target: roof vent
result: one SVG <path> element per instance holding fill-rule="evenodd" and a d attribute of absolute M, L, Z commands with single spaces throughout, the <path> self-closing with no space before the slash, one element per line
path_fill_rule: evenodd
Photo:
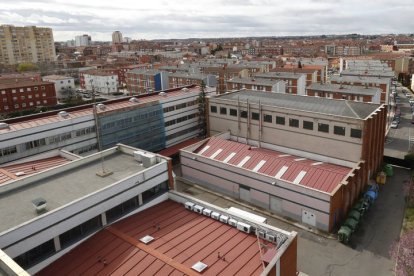
<path fill-rule="evenodd" d="M 135 97 L 131 97 L 129 100 L 129 102 L 131 102 L 136 103 L 140 101 Z"/>
<path fill-rule="evenodd" d="M 189 89 L 185 87 L 186 88 L 182 88 L 181 91 L 186 92 L 190 91 L 189 90 Z"/>
<path fill-rule="evenodd" d="M 151 242 L 153 239 L 154 241 L 154 237 L 147 235 L 145 236 L 140 239 L 139 239 L 142 243 L 147 244 Z"/>
<path fill-rule="evenodd" d="M 101 110 L 105 110 L 106 108 L 106 106 L 104 104 L 100 103 L 96 105 L 97 108 Z"/>
<path fill-rule="evenodd" d="M 39 214 L 44 212 L 45 211 L 46 211 L 47 206 L 47 202 L 44 198 L 40 197 L 33 200 L 32 199 L 32 203 L 35 208 L 37 213 Z"/>
<path fill-rule="evenodd" d="M 167 96 L 167 93 L 165 92 L 160 92 L 158 95 L 165 97 Z"/>
<path fill-rule="evenodd" d="M 25 175 L 26 173 L 22 171 L 18 172 L 16 172 L 15 175 L 19 177 Z"/>
<path fill-rule="evenodd" d="M 2 122 L 0 124 L 0 129 L 9 129 L 10 128 L 9 124 Z"/>
<path fill-rule="evenodd" d="M 66 111 L 60 111 L 58 114 L 59 117 L 63 118 L 67 118 L 69 115 L 70 114 Z"/>
<path fill-rule="evenodd" d="M 206 269 L 208 265 L 200 261 L 198 261 L 198 262 L 194 264 L 191 268 L 200 273 Z"/>

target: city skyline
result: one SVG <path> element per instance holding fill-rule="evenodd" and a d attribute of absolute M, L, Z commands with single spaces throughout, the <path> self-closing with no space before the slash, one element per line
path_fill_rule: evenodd
<path fill-rule="evenodd" d="M 128 0 L 114 2 L 104 1 L 89 1 L 86 5 L 83 1 L 75 0 L 68 4 L 61 0 L 42 0 L 30 1 L 19 0 L 3 4 L 0 8 L 0 24 L 10 24 L 18 26 L 34 25 L 53 28 L 54 41 L 64 41 L 74 39 L 75 35 L 90 34 L 95 41 L 111 41 L 112 31 L 120 30 L 124 36 L 136 39 L 172 39 L 221 37 L 286 36 L 344 34 L 352 33 L 367 34 L 411 33 L 414 28 L 414 23 L 410 17 L 414 9 L 409 1 L 337 1 L 333 3 L 323 0 L 292 1 L 288 2 L 264 0 L 237 1 L 201 0 L 196 6 L 192 1 L 183 0 L 171 2 L 163 0 L 146 3 L 135 2 Z"/>

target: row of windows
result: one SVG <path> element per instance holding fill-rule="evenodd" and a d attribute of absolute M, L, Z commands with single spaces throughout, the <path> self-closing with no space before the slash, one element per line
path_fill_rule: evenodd
<path fill-rule="evenodd" d="M 95 126 L 90 126 L 92 127 L 89 127 L 79 130 L 76 131 L 76 137 L 82 136 L 92 133 L 94 133 L 96 130 Z"/>
<path fill-rule="evenodd" d="M 195 114 L 191 114 L 187 116 L 185 116 L 175 119 L 165 122 L 165 127 L 166 127 L 183 122 L 184 121 L 192 119 L 196 117 L 197 117 L 198 114 L 194 113 Z"/>
<path fill-rule="evenodd" d="M 18 97 L 17 96 L 13 96 L 12 99 L 13 101 L 17 101 L 18 99 Z M 27 95 L 28 100 L 29 99 L 32 99 L 33 97 L 33 95 L 31 95 Z M 26 96 L 20 96 L 21 101 L 22 100 L 25 100 L 26 98 Z M 40 96 L 39 94 L 35 94 L 35 96 L 34 94 L 35 98 L 39 98 Z M 7 98 L 3 98 L 3 102 L 7 102 L 8 99 Z M 42 93 L 42 97 L 46 97 L 46 93 Z"/>
<path fill-rule="evenodd" d="M 17 149 L 16 146 L 10 146 L 12 147 L 8 147 L 1 149 L 0 150 L 0 156 L 4 156 L 11 155 L 15 153 L 17 153 Z"/>
<path fill-rule="evenodd" d="M 341 126 L 333 126 L 333 133 L 337 135 L 345 136 L 346 127 Z M 317 129 L 319 132 L 330 133 L 330 128 L 329 124 L 319 123 Z M 359 129 L 355 129 L 351 128 L 350 136 L 354 138 L 362 138 L 362 131 Z M 303 129 L 310 130 L 314 129 L 314 122 L 304 120 L 302 125 Z M 299 128 L 300 123 L 298 119 L 289 118 L 289 123 L 287 124 L 291 127 Z M 275 123 L 279 125 L 286 125 L 285 117 L 281 116 L 275 116 Z M 273 116 L 268 114 L 263 114 L 263 121 L 269 123 L 273 123 Z M 251 120 L 259 120 L 261 115 L 257 112 L 251 112 Z M 237 117 L 238 111 L 235 109 L 229 108 L 229 115 L 232 116 Z M 220 107 L 220 115 L 227 115 L 227 107 Z M 242 110 L 240 113 L 240 118 L 247 118 L 248 116 L 247 111 Z M 210 113 L 218 113 L 217 106 L 210 106 Z"/>
<path fill-rule="evenodd" d="M 199 130 L 201 129 L 199 125 L 195 125 L 197 126 L 194 126 L 190 128 L 188 128 L 173 134 L 167 136 L 166 139 L 169 140 L 179 137 L 186 134 L 190 133 L 194 131 Z"/>
<path fill-rule="evenodd" d="M 192 101 L 176 105 L 176 106 L 165 107 L 163 110 L 164 113 L 171 112 L 175 110 L 178 110 L 187 107 L 193 106 L 198 104 L 198 102 L 199 101 L 195 100 L 193 101 Z"/>
<path fill-rule="evenodd" d="M 49 136 L 48 142 L 49 140 L 49 144 L 58 143 L 62 141 L 68 140 L 72 138 L 71 133 L 72 132 L 69 132 L 65 133 L 57 135 L 50 137 Z"/>
<path fill-rule="evenodd" d="M 100 215 L 99 215 L 59 235 L 61 249 L 64 249 L 72 245 L 103 227 L 102 220 Z M 53 239 L 52 239 L 14 258 L 14 261 L 19 264 L 22 268 L 27 269 L 44 260 L 56 253 L 55 243 Z M 139 197 L 136 196 L 110 209 L 105 212 L 107 221 L 107 223 L 111 223 L 141 206 L 139 203 Z M 142 203 L 145 204 L 168 190 L 168 185 L 166 181 L 147 190 L 142 193 Z"/>
<path fill-rule="evenodd" d="M 21 105 L 19 104 L 14 104 L 14 109 L 16 109 L 20 108 L 20 106 L 23 108 L 27 107 L 27 103 L 21 103 Z M 36 105 L 41 105 L 41 104 L 43 101 L 43 104 L 47 104 L 48 102 L 47 100 L 43 100 L 41 103 L 41 101 L 36 101 Z M 4 110 L 9 110 L 11 106 L 5 105 L 3 107 Z M 29 106 L 31 107 L 34 106 L 34 102 L 29 102 Z"/>
<path fill-rule="evenodd" d="M 135 122 L 145 120 L 150 118 L 155 117 L 160 115 L 160 110 L 156 110 L 154 111 L 142 113 L 138 115 L 121 119 L 111 122 L 106 123 L 102 125 L 102 130 L 110 129 L 115 127 L 122 128 L 123 128 L 135 121 Z"/>
<path fill-rule="evenodd" d="M 31 87 L 27 87 L 26 90 L 26 92 L 30 92 L 32 91 Z M 25 92 L 25 89 L 24 88 L 20 88 L 19 90 L 18 88 L 19 92 Z M 33 87 L 34 92 L 35 91 L 37 91 L 40 89 L 37 87 Z M 6 90 L 2 90 L 1 93 L 3 95 L 5 95 L 6 94 Z M 12 93 L 16 93 L 17 91 L 17 89 L 12 89 Z M 41 90 L 45 90 L 45 86 L 41 86 Z"/>

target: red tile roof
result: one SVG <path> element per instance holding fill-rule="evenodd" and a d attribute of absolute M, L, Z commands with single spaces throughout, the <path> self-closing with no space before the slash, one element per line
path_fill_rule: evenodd
<path fill-rule="evenodd" d="M 185 209 L 182 204 L 168 200 L 123 220 L 99 232 L 38 273 L 38 275 L 167 275 L 201 275 L 190 268 L 199 261 L 209 265 L 202 273 L 202 275 L 260 275 L 263 269 L 257 236 L 244 233 L 233 227 L 210 218 Z M 151 235 L 155 239 L 146 245 L 138 240 L 147 235 Z M 268 244 L 264 247 L 272 250 L 272 246 Z M 262 250 L 262 254 L 266 254 L 266 249 Z"/>
<path fill-rule="evenodd" d="M 271 150 L 253 147 L 249 145 L 236 142 L 215 137 L 211 137 L 203 146 L 199 148 L 194 152 L 210 158 L 213 154 L 214 160 L 220 161 L 228 161 L 225 163 L 237 166 L 246 158 L 251 157 L 241 167 L 248 170 L 254 170 L 256 167 L 256 172 L 264 174 L 273 177 L 284 170 L 283 167 L 287 167 L 285 172 L 281 174 L 280 179 L 324 192 L 331 193 L 336 188 L 352 169 L 347 167 L 332 164 L 299 157 Z M 236 153 L 230 160 L 226 160 L 232 153 Z M 214 155 L 221 149 L 220 153 L 214 157 Z M 259 169 L 258 167 L 260 162 L 263 163 Z M 204 150 L 207 146 L 209 148 Z M 302 174 L 303 178 L 299 175 Z"/>
<path fill-rule="evenodd" d="M 16 164 L 0 167 L 0 185 L 13 179 L 17 179 L 16 173 L 20 172 L 25 173 L 21 176 L 25 176 L 40 172 L 60 165 L 61 165 L 71 161 L 61 156 L 52 157 L 23 163 Z"/>

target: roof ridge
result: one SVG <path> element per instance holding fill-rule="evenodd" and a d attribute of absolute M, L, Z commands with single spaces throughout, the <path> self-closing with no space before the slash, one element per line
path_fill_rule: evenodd
<path fill-rule="evenodd" d="M 354 115 L 359 119 L 361 119 L 361 118 L 357 112 L 353 109 L 349 103 L 349 102 L 347 99 L 345 102 L 346 104 Z"/>

